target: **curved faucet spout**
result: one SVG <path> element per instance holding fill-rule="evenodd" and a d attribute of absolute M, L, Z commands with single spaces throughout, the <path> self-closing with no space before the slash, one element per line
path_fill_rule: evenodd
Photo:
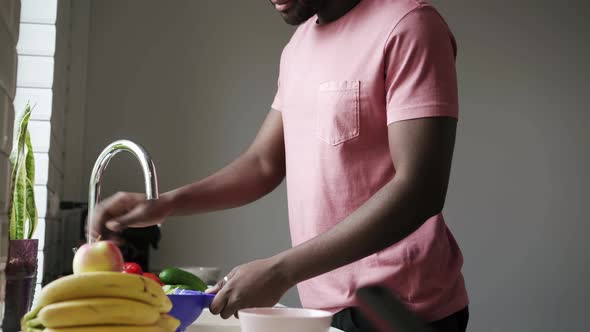
<path fill-rule="evenodd" d="M 94 165 L 90 179 L 89 190 L 88 223 L 92 222 L 95 208 L 100 198 L 101 184 L 102 174 L 107 167 L 110 160 L 118 153 L 124 151 L 128 152 L 135 156 L 140 164 L 144 175 L 145 189 L 146 196 L 148 200 L 158 199 L 158 187 L 156 170 L 152 159 L 147 151 L 141 146 L 129 140 L 119 140 L 112 143 L 105 148 L 99 156 Z M 88 226 L 88 241 L 90 244 L 93 240 L 91 232 L 92 227 Z"/>

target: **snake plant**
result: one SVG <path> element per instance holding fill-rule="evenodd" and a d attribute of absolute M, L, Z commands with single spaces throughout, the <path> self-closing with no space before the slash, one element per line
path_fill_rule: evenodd
<path fill-rule="evenodd" d="M 10 161 L 12 169 L 11 178 L 11 187 L 12 191 L 10 213 L 10 227 L 9 234 L 11 240 L 31 239 L 37 226 L 38 218 L 34 195 L 35 166 L 34 161 L 34 157 L 28 125 L 31 114 L 31 106 L 27 103 L 24 111 L 17 114 L 14 125 L 13 147 L 10 156 Z"/>

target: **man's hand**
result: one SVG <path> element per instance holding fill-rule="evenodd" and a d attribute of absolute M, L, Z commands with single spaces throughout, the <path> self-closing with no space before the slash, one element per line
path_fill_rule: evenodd
<path fill-rule="evenodd" d="M 91 231 L 91 236 L 94 240 L 99 237 L 106 238 L 110 238 L 112 233 L 119 233 L 129 227 L 145 227 L 162 223 L 167 216 L 172 212 L 172 203 L 170 198 L 162 194 L 158 200 L 146 200 L 145 195 L 136 193 L 130 193 L 120 192 L 106 199 L 99 203 L 94 211 L 94 215 L 89 217 L 89 227 Z"/>
<path fill-rule="evenodd" d="M 206 292 L 217 294 L 210 307 L 211 313 L 216 314 L 220 314 L 223 319 L 227 319 L 233 315 L 237 316 L 238 310 L 246 308 L 257 307 L 271 307 L 275 305 L 289 288 L 293 286 L 282 272 L 274 258 L 259 260 L 248 263 L 235 268 L 226 276 L 227 280 L 222 280 L 213 288 Z"/>

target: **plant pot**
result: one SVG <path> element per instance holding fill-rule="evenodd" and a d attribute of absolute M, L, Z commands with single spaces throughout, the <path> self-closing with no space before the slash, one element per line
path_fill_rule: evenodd
<path fill-rule="evenodd" d="M 5 315 L 2 324 L 2 330 L 6 332 L 19 331 L 21 318 L 30 310 L 33 298 L 36 281 L 37 265 L 38 240 L 9 240 L 8 259 L 6 270 L 6 286 Z"/>

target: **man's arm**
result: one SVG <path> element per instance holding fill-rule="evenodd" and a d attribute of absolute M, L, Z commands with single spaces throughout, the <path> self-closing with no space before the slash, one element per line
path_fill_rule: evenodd
<path fill-rule="evenodd" d="M 271 258 L 252 262 L 236 268 L 228 276 L 228 282 L 219 284 L 213 291 L 220 291 L 210 308 L 212 312 L 226 318 L 245 307 L 274 305 L 286 290 L 295 284 L 341 267 L 384 249 L 403 239 L 417 229 L 430 217 L 439 213 L 443 208 L 448 183 L 456 131 L 456 119 L 439 117 L 403 121 L 391 124 L 389 128 L 389 140 L 391 156 L 396 170 L 394 178 L 365 203 L 347 218 L 328 231 L 296 247 L 281 253 Z"/>
<path fill-rule="evenodd" d="M 251 146 L 237 159 L 221 170 L 202 180 L 166 193 L 162 194 L 158 200 L 146 201 L 144 194 L 130 193 L 119 193 L 106 199 L 99 204 L 91 221 L 93 236 L 104 235 L 110 231 L 118 232 L 127 227 L 144 227 L 160 223 L 170 215 L 182 215 L 237 207 L 259 199 L 273 190 L 281 183 L 285 175 L 285 158 L 283 126 L 281 112 L 271 110 L 267 116 Z"/>

